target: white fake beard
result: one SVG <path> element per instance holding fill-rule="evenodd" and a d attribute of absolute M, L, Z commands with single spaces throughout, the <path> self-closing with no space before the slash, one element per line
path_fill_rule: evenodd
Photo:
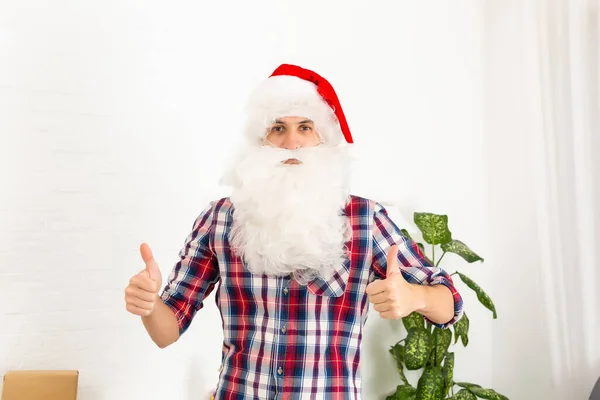
<path fill-rule="evenodd" d="M 346 242 L 350 239 L 351 231 L 348 219 L 343 213 L 348 200 L 348 157 L 344 149 L 337 147 L 320 146 L 292 151 L 264 146 L 250 146 L 241 152 L 222 181 L 234 187 L 230 198 L 234 207 L 232 228 L 229 238 L 230 244 L 235 253 L 241 256 L 252 273 L 273 276 L 283 276 L 291 274 L 300 284 L 305 284 L 318 277 L 328 280 L 346 259 Z M 295 158 L 303 163 L 297 165 L 285 165 L 282 161 Z"/>

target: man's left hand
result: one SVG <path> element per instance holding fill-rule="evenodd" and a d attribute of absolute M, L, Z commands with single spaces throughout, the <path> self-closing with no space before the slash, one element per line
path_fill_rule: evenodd
<path fill-rule="evenodd" d="M 398 319 L 406 316 L 417 309 L 417 292 L 416 288 L 405 280 L 400 270 L 397 259 L 398 251 L 397 245 L 393 245 L 390 249 L 387 256 L 387 269 L 386 278 L 382 280 L 377 280 L 367 285 L 366 292 L 370 301 L 373 305 L 374 310 L 378 312 L 382 318 L 389 319 Z"/>

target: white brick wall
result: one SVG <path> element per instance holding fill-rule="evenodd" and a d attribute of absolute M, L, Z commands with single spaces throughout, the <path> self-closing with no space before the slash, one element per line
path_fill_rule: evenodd
<path fill-rule="evenodd" d="M 388 3 L 380 8 L 366 7 L 362 3 L 294 5 L 280 2 L 190 2 L 52 1 L 20 0 L 0 4 L 0 375 L 11 369 L 80 369 L 80 399 L 199 399 L 214 386 L 220 358 L 220 321 L 212 296 L 180 342 L 163 351 L 153 346 L 138 318 L 126 313 L 122 293 L 130 276 L 144 266 L 137 250 L 141 241 L 148 241 L 165 276 L 176 260 L 177 253 L 196 216 L 210 199 L 226 194 L 217 185 L 222 164 L 230 154 L 240 126 L 240 110 L 248 90 L 281 62 L 298 62 L 329 76 L 336 86 L 364 158 L 357 169 L 356 186 L 358 194 L 405 200 L 410 206 L 454 213 L 467 232 L 479 226 L 463 217 L 479 205 L 477 194 L 452 191 L 449 182 L 434 187 L 417 176 L 402 176 L 405 192 L 385 193 L 381 189 L 392 176 L 373 181 L 374 159 L 392 168 L 400 158 L 403 165 L 419 166 L 424 177 L 443 172 L 451 158 L 456 172 L 472 188 L 481 179 L 473 157 L 479 120 L 473 115 L 479 104 L 478 41 L 474 33 L 481 21 L 474 1 L 451 6 L 440 3 L 440 14 L 431 15 L 426 5 Z M 385 346 L 398 340 L 399 325 L 380 321 L 374 314 L 366 330 L 363 362 L 367 400 L 390 392 L 398 381 Z M 483 336 L 471 351 L 489 352 L 487 314 L 479 325 Z M 470 379 L 486 384 L 489 370 L 468 371 Z M 443 199 L 436 198 L 447 183 L 448 192 Z"/>

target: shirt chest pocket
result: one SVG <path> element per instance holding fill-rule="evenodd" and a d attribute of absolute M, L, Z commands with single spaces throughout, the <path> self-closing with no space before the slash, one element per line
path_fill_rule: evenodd
<path fill-rule="evenodd" d="M 308 283 L 307 288 L 309 292 L 315 295 L 320 296 L 339 297 L 344 294 L 348 281 L 350 268 L 350 264 L 347 259 L 334 273 L 329 279 L 317 278 Z"/>

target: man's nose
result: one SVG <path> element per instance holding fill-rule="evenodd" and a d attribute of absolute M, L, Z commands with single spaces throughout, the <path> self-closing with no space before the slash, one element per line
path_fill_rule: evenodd
<path fill-rule="evenodd" d="M 285 139 L 282 143 L 282 148 L 289 150 L 295 150 L 301 147 L 301 142 L 296 135 L 292 134 L 291 135 L 287 135 Z"/>

